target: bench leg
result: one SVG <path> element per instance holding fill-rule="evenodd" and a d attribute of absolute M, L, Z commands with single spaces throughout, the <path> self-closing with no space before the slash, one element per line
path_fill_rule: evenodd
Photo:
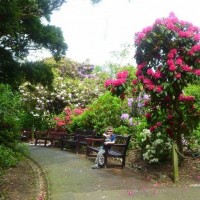
<path fill-rule="evenodd" d="M 104 168 L 107 168 L 107 155 L 105 153 L 104 158 Z"/>

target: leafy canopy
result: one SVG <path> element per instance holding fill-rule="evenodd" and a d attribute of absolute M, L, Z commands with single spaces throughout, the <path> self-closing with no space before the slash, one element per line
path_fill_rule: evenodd
<path fill-rule="evenodd" d="M 14 0 L 10 1 L 1 1 L 0 8 L 0 83 L 7 83 L 13 86 L 19 85 L 22 80 L 23 75 L 22 72 L 23 68 L 21 68 L 20 64 L 20 60 L 21 60 L 28 55 L 30 50 L 35 50 L 44 48 L 50 51 L 56 60 L 65 55 L 65 51 L 67 50 L 67 45 L 65 44 L 63 35 L 61 29 L 57 27 L 49 25 L 50 17 L 53 11 L 59 9 L 61 5 L 66 1 L 63 0 Z"/>

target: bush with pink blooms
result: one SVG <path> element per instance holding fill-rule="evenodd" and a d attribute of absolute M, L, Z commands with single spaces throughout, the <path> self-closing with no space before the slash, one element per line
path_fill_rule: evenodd
<path fill-rule="evenodd" d="M 200 78 L 200 29 L 189 22 L 179 20 L 172 12 L 168 18 L 157 19 L 153 25 L 143 29 L 143 30 L 135 35 L 135 42 L 136 52 L 135 56 L 137 64 L 137 73 L 136 71 L 137 80 L 143 87 L 145 93 L 150 95 L 150 100 L 145 104 L 148 111 L 146 115 L 148 126 L 152 134 L 156 135 L 159 132 L 163 134 L 163 139 L 167 135 L 178 144 L 179 151 L 183 153 L 183 147 L 182 138 L 188 138 L 198 125 L 200 117 L 200 112 L 196 104 L 196 100 L 194 96 L 187 96 L 184 92 L 185 87 L 190 83 Z"/>

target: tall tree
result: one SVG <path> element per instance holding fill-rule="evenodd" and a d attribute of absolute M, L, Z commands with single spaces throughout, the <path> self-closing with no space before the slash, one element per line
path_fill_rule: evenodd
<path fill-rule="evenodd" d="M 192 83 L 200 78 L 200 63 L 199 59 L 200 53 L 200 29 L 191 23 L 179 20 L 172 12 L 168 18 L 158 19 L 156 21 L 153 25 L 146 28 L 141 32 L 137 33 L 135 42 L 136 50 L 135 58 L 138 65 L 136 74 L 138 80 L 143 86 L 146 93 L 150 95 L 150 100 L 146 105 L 149 109 L 149 111 L 146 115 L 148 124 L 151 131 L 155 137 L 159 132 L 166 136 L 169 135 L 177 144 L 181 153 L 183 152 L 183 137 L 186 138 L 190 136 L 193 131 L 197 126 L 199 122 L 200 114 L 196 102 L 195 97 L 191 96 L 186 96 L 184 92 L 185 87 Z"/>
<path fill-rule="evenodd" d="M 14 85 L 18 83 L 20 79 L 20 67 L 19 60 L 21 60 L 29 54 L 29 50 L 34 50 L 44 48 L 50 51 L 56 60 L 65 55 L 67 48 L 61 29 L 57 27 L 47 24 L 50 20 L 50 16 L 54 10 L 59 9 L 61 5 L 66 1 L 64 0 L 7 0 L 1 1 L 0 8 L 0 82 L 4 83 L 8 83 Z"/>

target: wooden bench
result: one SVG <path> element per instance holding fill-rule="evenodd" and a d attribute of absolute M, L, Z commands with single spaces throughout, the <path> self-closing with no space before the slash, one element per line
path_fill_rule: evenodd
<path fill-rule="evenodd" d="M 21 133 L 20 137 L 21 141 L 26 141 L 26 142 L 31 140 L 32 138 L 32 130 L 30 129 L 25 129 L 21 131 Z"/>
<path fill-rule="evenodd" d="M 104 155 L 104 165 L 105 169 L 107 167 L 107 163 L 108 157 L 121 158 L 122 160 L 121 165 L 122 169 L 124 168 L 126 160 L 126 154 L 129 144 L 131 136 L 126 136 L 116 135 L 116 142 L 113 144 L 104 145 L 105 152 Z M 87 157 L 91 156 L 92 155 L 94 156 L 94 154 L 93 154 L 91 154 L 95 152 L 95 154 L 99 152 L 100 146 L 102 146 L 104 142 L 105 139 L 101 138 L 102 139 L 91 138 L 87 138 L 86 141 L 87 141 L 86 156 Z"/>
<path fill-rule="evenodd" d="M 44 141 L 44 146 L 47 146 L 47 140 L 48 142 L 49 140 L 51 148 L 53 146 L 54 146 L 56 141 L 58 141 L 61 147 L 61 141 L 63 137 L 67 134 L 65 129 L 57 129 L 51 128 L 53 129 L 49 129 L 43 132 L 40 131 L 36 131 L 35 134 L 35 145 L 37 145 L 39 141 Z"/>
<path fill-rule="evenodd" d="M 76 153 L 79 153 L 80 149 L 81 146 L 85 146 L 87 145 L 86 138 L 92 138 L 96 137 L 96 131 L 91 129 L 77 129 L 74 133 L 70 134 L 67 134 L 62 138 L 61 143 L 61 150 L 63 150 L 65 148 L 71 147 L 75 147 Z"/>

